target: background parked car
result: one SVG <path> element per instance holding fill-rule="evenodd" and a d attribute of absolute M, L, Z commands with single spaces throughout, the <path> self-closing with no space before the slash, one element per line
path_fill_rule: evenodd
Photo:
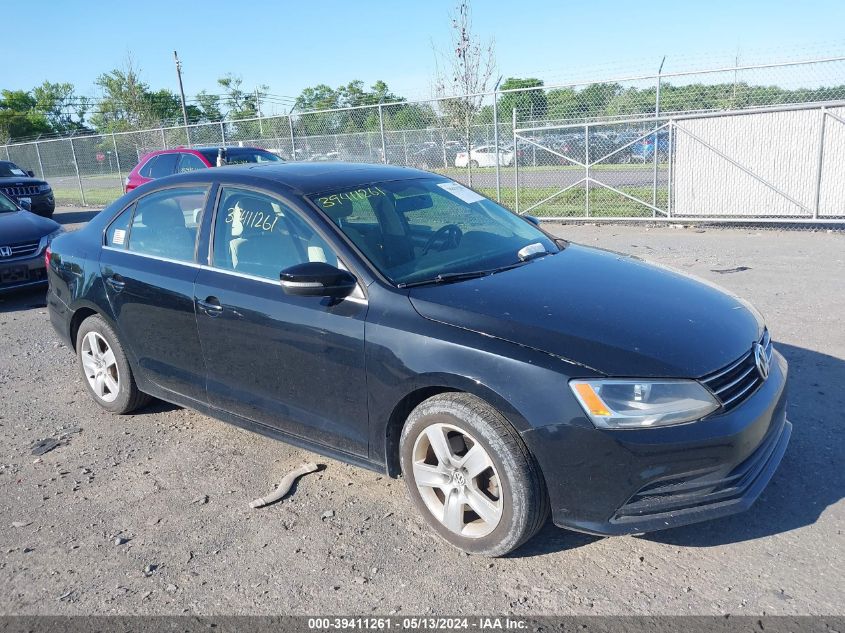
<path fill-rule="evenodd" d="M 491 145 L 484 145 L 476 147 L 470 149 L 469 156 L 466 151 L 459 151 L 456 155 L 454 163 L 455 167 L 467 167 L 469 163 L 473 167 L 495 167 L 497 160 L 497 155 L 496 148 Z M 498 164 L 501 166 L 508 166 L 512 164 L 514 156 L 512 151 L 506 151 L 500 147 L 498 154 Z"/>
<path fill-rule="evenodd" d="M 53 220 L 39 216 L 23 208 L 9 197 L 0 192 L 0 294 L 15 289 L 47 284 L 44 254 L 52 238 L 63 232 L 63 228 Z"/>
<path fill-rule="evenodd" d="M 179 148 L 152 152 L 144 156 L 130 173 L 125 182 L 125 193 L 145 183 L 155 179 L 179 173 L 183 173 L 215 166 L 220 147 Z M 252 147 L 225 147 L 227 164 L 235 164 L 273 162 L 281 162 L 281 158 L 275 154 L 264 149 Z"/>
<path fill-rule="evenodd" d="M 22 204 L 34 213 L 50 218 L 53 214 L 55 209 L 55 201 L 53 192 L 51 187 L 46 181 L 34 178 L 34 172 L 24 170 L 11 161 L 0 161 L 0 191 L 11 199 L 17 204 Z"/>
<path fill-rule="evenodd" d="M 658 160 L 663 161 L 667 159 L 670 151 L 668 130 L 664 129 L 657 132 L 656 135 L 650 135 L 638 141 L 631 146 L 631 151 L 628 157 L 630 162 L 647 162 L 653 160 L 655 148 L 655 139 L 658 155 Z"/>

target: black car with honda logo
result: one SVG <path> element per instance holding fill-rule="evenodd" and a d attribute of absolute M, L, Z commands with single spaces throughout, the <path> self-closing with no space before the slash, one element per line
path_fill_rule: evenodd
<path fill-rule="evenodd" d="M 51 186 L 45 181 L 34 177 L 34 172 L 25 170 L 21 168 L 12 161 L 0 161 L 0 191 L 22 208 L 48 218 L 52 217 L 55 210 L 55 198 Z"/>
<path fill-rule="evenodd" d="M 60 225 L 51 219 L 41 217 L 19 206 L 9 197 L 0 192 L 0 295 L 12 290 L 44 286 L 47 282 L 45 267 L 45 254 L 52 239 L 64 231 Z"/>

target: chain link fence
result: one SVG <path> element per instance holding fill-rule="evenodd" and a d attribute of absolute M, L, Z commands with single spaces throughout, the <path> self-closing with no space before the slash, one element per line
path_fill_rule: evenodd
<path fill-rule="evenodd" d="M 845 104 L 845 57 L 831 58 L 661 74 L 368 106 L 23 143 L 0 146 L 0 155 L 50 182 L 60 205 L 104 205 L 121 195 L 126 174 L 150 151 L 185 146 L 253 146 L 267 149 L 290 161 L 354 161 L 412 166 L 445 174 L 517 210 L 545 217 L 635 218 L 708 217 L 845 219 L 838 187 L 845 167 L 841 105 Z"/>

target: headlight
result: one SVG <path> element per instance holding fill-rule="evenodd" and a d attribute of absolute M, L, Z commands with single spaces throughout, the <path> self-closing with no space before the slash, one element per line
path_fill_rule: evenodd
<path fill-rule="evenodd" d="M 38 192 L 41 193 L 47 193 L 52 191 L 51 187 L 50 185 L 45 183 L 46 184 L 42 184 L 38 185 Z"/>
<path fill-rule="evenodd" d="M 49 234 L 42 237 L 39 244 L 39 251 L 43 251 L 44 248 L 57 236 L 65 232 L 65 228 L 61 227 L 54 231 Z"/>
<path fill-rule="evenodd" d="M 573 380 L 568 384 L 586 413 L 596 427 L 610 429 L 625 429 L 646 428 L 681 424 L 701 418 L 718 409 L 720 405 L 710 391 L 697 382 L 686 380 L 633 380 L 608 379 L 604 380 Z"/>

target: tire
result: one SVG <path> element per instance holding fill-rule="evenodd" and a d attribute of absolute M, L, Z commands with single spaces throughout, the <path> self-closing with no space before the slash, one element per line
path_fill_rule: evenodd
<path fill-rule="evenodd" d="M 83 321 L 77 333 L 76 347 L 78 365 L 86 388 L 96 403 L 105 410 L 115 414 L 127 414 L 149 403 L 150 397 L 138 389 L 128 361 L 117 336 L 107 322 L 98 315 L 92 315 Z"/>
<path fill-rule="evenodd" d="M 470 161 L 470 167 L 474 169 L 479 167 L 479 163 L 475 160 L 471 160 L 473 161 Z"/>
<path fill-rule="evenodd" d="M 549 512 L 548 498 L 543 477 L 538 465 L 517 433 L 501 413 L 479 398 L 465 393 L 446 393 L 431 397 L 416 407 L 409 415 L 400 438 L 400 463 L 411 500 L 431 528 L 448 543 L 466 552 L 491 557 L 504 556 L 529 540 L 544 524 Z M 451 467 L 444 464 L 452 459 Z"/>

